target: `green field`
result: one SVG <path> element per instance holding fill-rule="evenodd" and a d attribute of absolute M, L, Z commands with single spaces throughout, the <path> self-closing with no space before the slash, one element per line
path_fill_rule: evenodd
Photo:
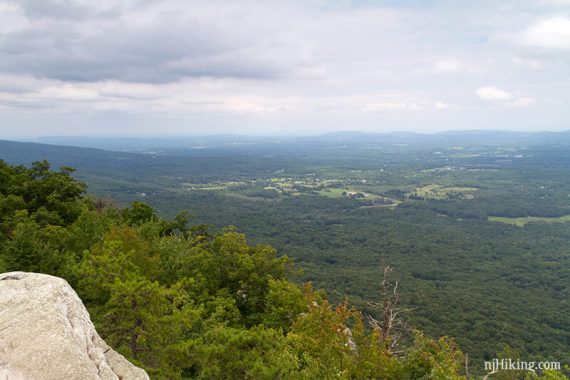
<path fill-rule="evenodd" d="M 477 188 L 471 187 L 458 187 L 460 186 L 445 187 L 435 184 L 424 186 L 415 189 L 410 195 L 411 195 L 428 199 L 448 199 L 451 195 L 457 194 L 460 198 L 465 199 L 473 199 L 474 195 L 470 193 L 478 190 Z"/>
<path fill-rule="evenodd" d="M 196 190 L 209 191 L 218 191 L 225 190 L 227 189 L 227 185 L 223 184 L 195 184 L 185 183 L 183 184 L 182 184 L 185 189 L 189 190 L 198 191 Z"/>
<path fill-rule="evenodd" d="M 355 192 L 355 190 L 349 190 L 342 188 L 325 188 L 327 189 L 320 190 L 319 193 L 320 195 L 325 196 L 331 198 L 341 198 L 346 196 L 346 193 L 351 192 Z M 342 194 L 345 193 L 344 195 Z"/>
<path fill-rule="evenodd" d="M 533 216 L 525 217 L 512 218 L 502 217 L 496 217 L 492 216 L 487 219 L 490 221 L 497 222 L 514 225 L 518 227 L 524 227 L 528 223 L 534 222 L 553 223 L 563 223 L 570 222 L 570 215 L 566 215 L 559 217 L 531 217 Z"/>

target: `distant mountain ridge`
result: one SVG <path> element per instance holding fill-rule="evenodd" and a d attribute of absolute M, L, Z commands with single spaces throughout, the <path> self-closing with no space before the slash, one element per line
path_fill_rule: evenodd
<path fill-rule="evenodd" d="M 71 166 L 77 169 L 77 178 L 82 179 L 97 177 L 134 181 L 140 181 L 141 177 L 149 177 L 151 173 L 169 173 L 170 177 L 184 175 L 189 172 L 196 174 L 226 168 L 238 173 L 246 168 L 241 163 L 241 159 L 281 157 L 287 161 L 293 157 L 300 166 L 306 157 L 319 158 L 324 161 L 334 158 L 343 160 L 339 152 L 379 149 L 392 150 L 396 147 L 407 146 L 436 151 L 446 147 L 511 145 L 521 147 L 536 145 L 550 145 L 555 149 L 567 150 L 570 146 L 570 131 L 558 132 L 534 132 L 485 131 L 445 132 L 430 135 L 404 132 L 377 134 L 347 131 L 309 137 L 287 137 L 283 138 L 236 136 L 230 135 L 188 138 L 139 139 L 85 138 L 45 138 L 50 143 L 24 142 L 0 140 L 0 158 L 11 164 L 30 165 L 33 161 L 49 160 L 53 168 Z M 255 170 L 273 170 L 270 165 Z M 54 145 L 62 141 L 65 145 Z M 348 159 L 354 155 L 346 153 Z"/>
<path fill-rule="evenodd" d="M 501 144 L 570 143 L 570 131 L 551 132 L 547 131 L 535 132 L 527 132 L 492 130 L 468 130 L 466 131 L 448 131 L 430 134 L 413 132 L 402 132 L 374 133 L 354 131 L 341 131 L 312 136 L 253 136 L 228 134 L 207 136 L 140 137 L 76 137 L 72 136 L 50 137 L 42 137 L 25 141 L 32 143 L 92 148 L 121 151 L 143 152 L 154 149 L 182 149 L 217 148 L 239 144 L 274 144 L 293 143 L 297 144 L 318 142 L 325 143 L 371 143 L 394 144 L 416 143 L 435 144 Z"/>

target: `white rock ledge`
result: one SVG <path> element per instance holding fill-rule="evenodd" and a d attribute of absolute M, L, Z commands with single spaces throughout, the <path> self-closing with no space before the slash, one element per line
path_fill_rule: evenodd
<path fill-rule="evenodd" d="M 150 379 L 145 371 L 135 366 L 108 346 L 96 331 L 82 302 L 70 285 L 63 279 L 43 274 L 18 272 L 0 274 L 0 380 L 87 380 L 112 379 L 129 380 Z"/>

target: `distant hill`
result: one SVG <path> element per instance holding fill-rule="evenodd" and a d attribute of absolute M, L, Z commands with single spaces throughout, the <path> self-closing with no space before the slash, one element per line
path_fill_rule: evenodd
<path fill-rule="evenodd" d="M 157 137 L 137 138 L 122 137 L 118 138 L 106 137 L 91 138 L 87 137 L 44 137 L 35 139 L 31 142 L 69 146 L 104 149 L 118 151 L 145 152 L 156 150 L 171 151 L 194 149 L 234 147 L 254 145 L 293 144 L 301 145 L 309 144 L 390 144 L 481 145 L 512 144 L 570 144 L 570 131 L 554 132 L 524 132 L 502 131 L 472 130 L 468 131 L 452 131 L 430 134 L 407 132 L 377 133 L 369 133 L 354 131 L 347 131 L 335 132 L 314 136 L 293 137 L 289 136 L 274 137 L 268 136 L 252 136 L 230 135 Z"/>
<path fill-rule="evenodd" d="M 46 159 L 51 163 L 53 168 L 58 168 L 62 166 L 71 166 L 77 169 L 80 177 L 91 175 L 108 175 L 117 170 L 122 171 L 132 168 L 133 162 L 152 161 L 152 157 L 139 154 L 109 151 L 100 149 L 84 148 L 33 143 L 0 140 L 0 158 L 11 164 L 20 164 L 28 166 L 35 161 L 40 161 Z"/>
<path fill-rule="evenodd" d="M 347 131 L 308 137 L 256 137 L 228 135 L 201 137 L 160 138 L 156 139 L 136 138 L 100 138 L 56 137 L 41 139 L 51 144 L 0 140 L 0 158 L 12 164 L 30 165 L 34 161 L 46 159 L 52 163 L 52 167 L 71 166 L 77 169 L 76 176 L 80 179 L 114 180 L 163 185 L 166 178 L 173 180 L 184 177 L 191 177 L 193 181 L 209 181 L 212 174 L 218 175 L 247 176 L 273 172 L 285 168 L 304 168 L 307 159 L 321 162 L 326 165 L 342 165 L 357 160 L 360 165 L 371 160 L 363 151 L 378 150 L 386 153 L 386 157 L 401 158 L 400 146 L 407 150 L 422 149 L 430 155 L 432 150 L 453 146 L 511 145 L 516 146 L 551 145 L 566 149 L 570 144 L 570 131 L 529 133 L 501 131 L 469 131 L 422 134 L 405 132 L 378 134 Z M 68 146 L 74 143 L 83 147 Z"/>

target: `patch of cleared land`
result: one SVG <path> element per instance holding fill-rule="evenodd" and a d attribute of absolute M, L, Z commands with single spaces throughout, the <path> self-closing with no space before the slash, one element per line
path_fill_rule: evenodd
<path fill-rule="evenodd" d="M 496 217 L 492 216 L 487 218 L 489 221 L 498 222 L 502 223 L 515 225 L 519 227 L 522 227 L 531 222 L 556 223 L 561 223 L 570 222 L 570 215 L 566 215 L 559 217 L 531 217 L 533 216 L 525 217 L 514 218 L 502 217 Z"/>
<path fill-rule="evenodd" d="M 353 192 L 357 192 L 354 190 L 347 190 L 343 188 L 326 188 L 324 189 L 319 191 L 319 194 L 330 198 L 341 198 L 346 196 L 346 193 Z M 345 194 L 342 193 L 344 192 Z"/>
<path fill-rule="evenodd" d="M 190 190 L 214 191 L 225 190 L 227 189 L 227 184 L 200 184 L 184 183 L 180 185 L 185 189 Z"/>
<path fill-rule="evenodd" d="M 450 187 L 445 187 L 434 184 L 417 188 L 412 192 L 408 195 L 431 199 L 447 199 L 453 196 L 456 196 L 463 199 L 473 199 L 475 195 L 471 194 L 479 189 L 470 187 L 460 187 L 456 186 Z"/>

